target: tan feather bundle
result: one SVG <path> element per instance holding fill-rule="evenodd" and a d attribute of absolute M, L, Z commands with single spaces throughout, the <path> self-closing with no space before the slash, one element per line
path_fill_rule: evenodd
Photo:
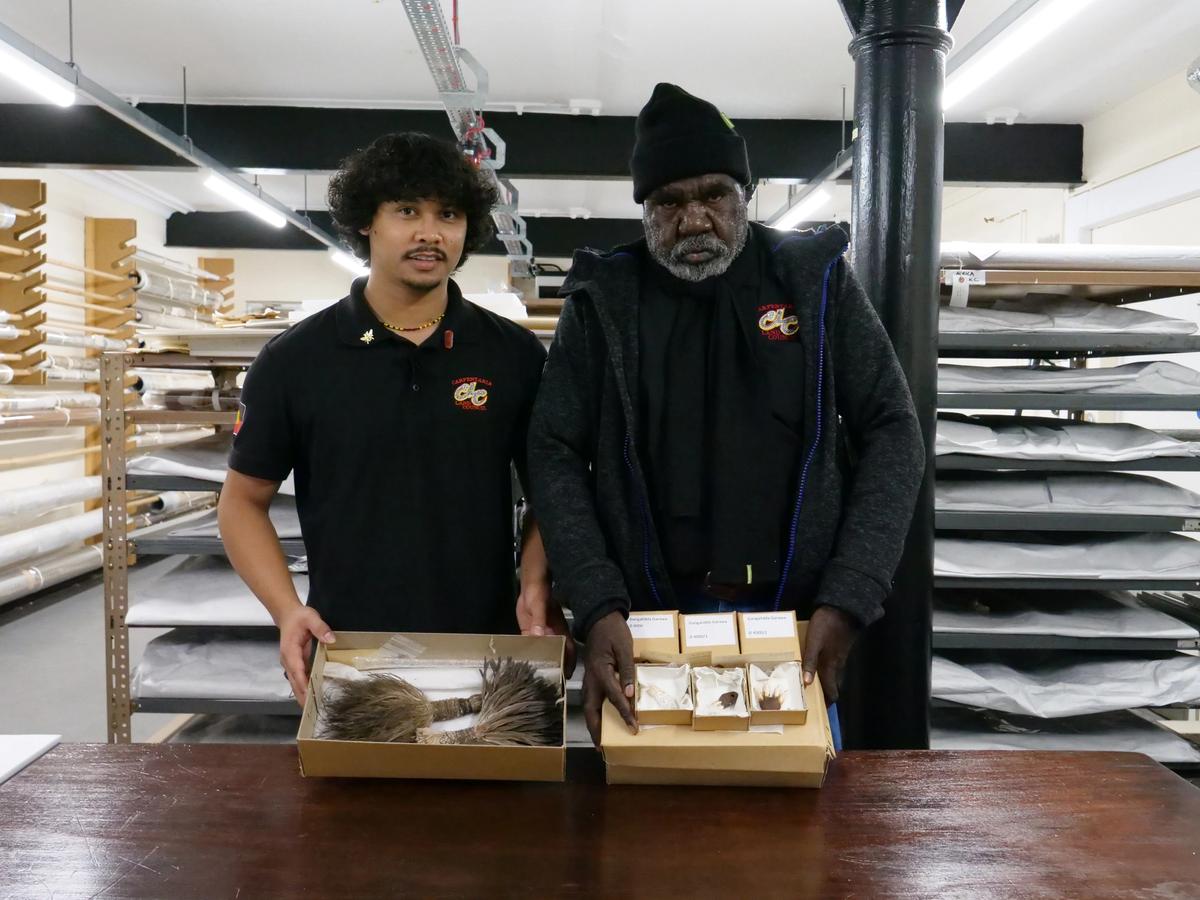
<path fill-rule="evenodd" d="M 480 711 L 482 694 L 431 702 L 420 690 L 404 679 L 388 674 L 375 674 L 363 679 L 339 680 L 340 688 L 332 699 L 325 702 L 322 712 L 324 726 L 322 737 L 333 740 L 412 743 L 417 739 L 418 731 L 429 727 L 433 722 L 452 719 Z"/>
<path fill-rule="evenodd" d="M 446 732 L 430 731 L 427 726 L 417 730 L 416 742 L 431 744 L 472 744 L 538 746 L 560 746 L 563 739 L 561 703 L 562 699 L 559 686 L 539 676 L 534 665 L 525 661 L 504 658 L 485 661 L 482 670 L 484 685 L 477 723 L 469 728 Z"/>

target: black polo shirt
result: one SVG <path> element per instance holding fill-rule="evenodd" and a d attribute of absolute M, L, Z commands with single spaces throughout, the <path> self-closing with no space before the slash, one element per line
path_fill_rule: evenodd
<path fill-rule="evenodd" d="M 294 469 L 297 505 L 311 573 L 309 602 L 334 629 L 504 633 L 516 630 L 511 465 L 515 463 L 524 484 L 527 425 L 546 355 L 534 334 L 465 300 L 452 280 L 446 314 L 435 333 L 418 347 L 386 330 L 368 306 L 360 278 L 347 297 L 271 340 L 257 357 L 244 383 L 242 416 L 229 461 L 230 468 L 249 476 L 278 481 Z"/>

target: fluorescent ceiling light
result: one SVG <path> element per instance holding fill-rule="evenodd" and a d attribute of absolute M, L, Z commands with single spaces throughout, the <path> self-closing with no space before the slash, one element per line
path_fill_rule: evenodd
<path fill-rule="evenodd" d="M 275 228 L 282 228 L 287 222 L 285 216 L 255 195 L 215 172 L 210 172 L 204 183 L 207 188 Z"/>
<path fill-rule="evenodd" d="M 817 189 L 784 211 L 775 221 L 770 223 L 771 227 L 783 230 L 788 230 L 799 224 L 810 220 L 816 212 L 827 204 L 832 197 L 826 188 L 822 187 Z"/>
<path fill-rule="evenodd" d="M 943 109 L 948 110 L 991 79 L 999 72 L 1027 53 L 1090 5 L 1094 0 L 1043 0 L 1038 5 L 1002 33 L 947 79 L 943 96 Z"/>
<path fill-rule="evenodd" d="M 358 277 L 368 276 L 370 271 L 369 267 L 356 257 L 349 253 L 338 249 L 330 249 L 329 254 L 332 261 L 338 265 L 346 269 Z"/>
<path fill-rule="evenodd" d="M 75 86 L 69 82 L 7 44 L 0 43 L 0 74 L 7 77 L 38 94 L 51 103 L 63 107 L 73 106 L 76 98 Z"/>

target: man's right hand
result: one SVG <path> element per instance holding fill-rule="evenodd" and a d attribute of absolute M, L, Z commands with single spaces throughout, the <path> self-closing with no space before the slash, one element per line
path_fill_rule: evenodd
<path fill-rule="evenodd" d="M 333 632 L 316 611 L 300 604 L 296 609 L 287 613 L 278 623 L 280 632 L 280 661 L 298 704 L 304 708 L 309 678 L 308 660 L 311 643 L 314 638 L 327 645 L 332 645 L 335 641 Z"/>
<path fill-rule="evenodd" d="M 635 733 L 638 727 L 633 705 L 635 675 L 632 637 L 624 616 L 617 610 L 595 622 L 586 636 L 586 660 L 583 684 L 583 705 L 586 724 L 594 744 L 599 748 L 600 740 L 602 707 L 606 699 L 610 701 Z"/>

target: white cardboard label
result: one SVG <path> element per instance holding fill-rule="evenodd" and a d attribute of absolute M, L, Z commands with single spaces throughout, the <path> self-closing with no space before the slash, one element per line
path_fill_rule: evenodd
<path fill-rule="evenodd" d="M 674 618 L 668 614 L 638 614 L 629 614 L 627 622 L 633 638 L 638 639 L 670 639 L 675 637 L 675 625 Z"/>
<path fill-rule="evenodd" d="M 746 633 L 747 639 L 774 638 L 790 639 L 796 635 L 796 621 L 793 613 L 787 612 L 773 613 L 750 613 L 744 614 Z"/>
<path fill-rule="evenodd" d="M 685 617 L 685 640 L 688 647 L 723 646 L 738 646 L 734 614 L 721 614 L 696 615 Z"/>

